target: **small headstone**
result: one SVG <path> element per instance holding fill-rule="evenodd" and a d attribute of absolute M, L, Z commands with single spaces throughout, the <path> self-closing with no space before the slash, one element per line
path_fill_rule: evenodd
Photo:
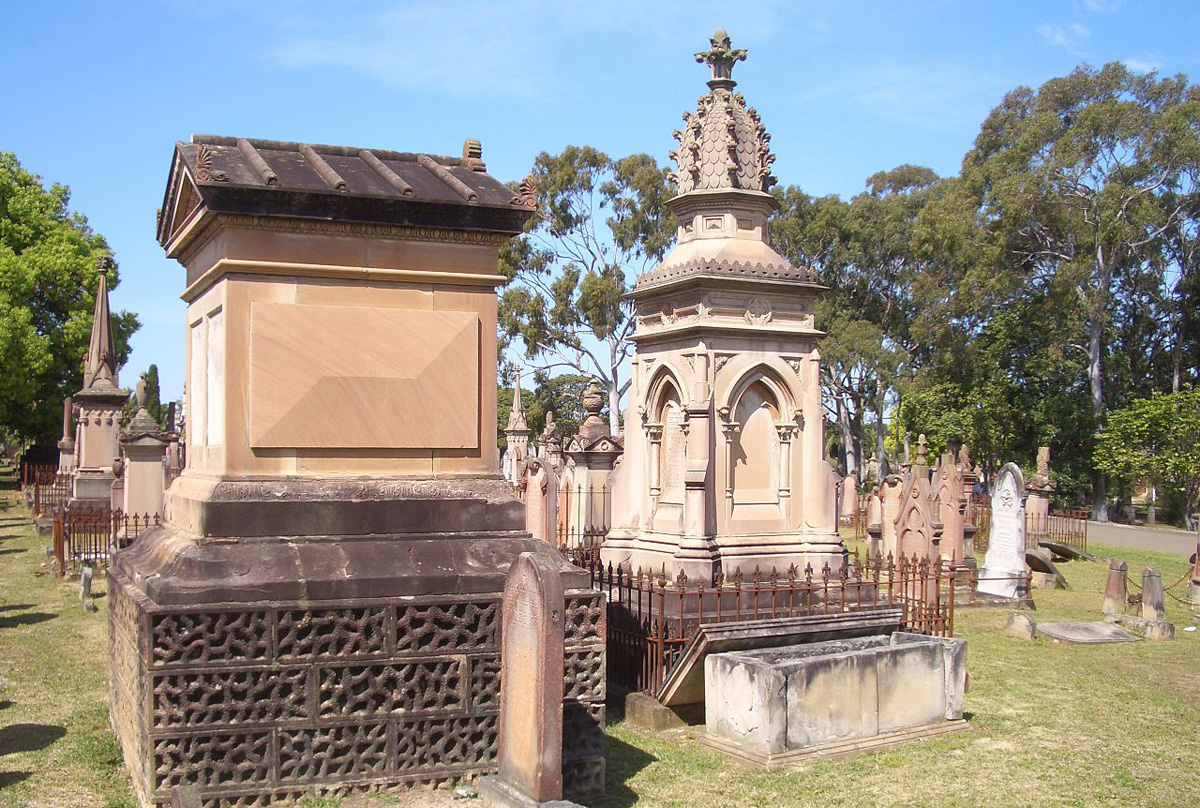
<path fill-rule="evenodd" d="M 500 699 L 498 774 L 480 779 L 477 786 L 485 803 L 504 806 L 526 806 L 562 800 L 562 732 L 564 636 L 564 592 L 559 571 L 553 564 L 527 552 L 520 555 L 511 565 L 504 588 L 502 604 L 501 694 Z"/>
<path fill-rule="evenodd" d="M 1166 620 L 1163 586 L 1160 571 L 1153 567 L 1148 567 L 1143 571 L 1142 590 L 1142 618 L 1146 620 Z"/>
<path fill-rule="evenodd" d="M 173 787 L 170 793 L 170 808 L 201 808 L 202 804 L 199 792 L 195 786 L 188 785 Z"/>
<path fill-rule="evenodd" d="M 1127 603 L 1127 563 L 1122 560 L 1112 560 L 1110 564 L 1106 586 L 1103 608 L 1104 614 L 1123 614 Z"/>
<path fill-rule="evenodd" d="M 1000 470 L 992 498 L 992 519 L 990 536 L 983 569 L 980 574 L 978 592 L 1006 598 L 1018 597 L 1019 584 L 1024 576 L 1025 564 L 1024 507 L 1021 499 L 1024 485 L 1020 469 L 1014 463 L 1007 463 Z"/>
<path fill-rule="evenodd" d="M 91 590 L 93 577 L 93 569 L 90 567 L 84 567 L 80 575 L 80 584 L 79 595 L 82 603 L 86 611 L 93 612 L 98 610 L 92 598 L 92 594 Z"/>
<path fill-rule="evenodd" d="M 1031 615 L 1024 613 L 1017 612 L 1009 615 L 1007 629 L 1007 633 L 1020 639 L 1029 640 L 1033 640 L 1036 636 L 1036 623 L 1034 619 Z"/>

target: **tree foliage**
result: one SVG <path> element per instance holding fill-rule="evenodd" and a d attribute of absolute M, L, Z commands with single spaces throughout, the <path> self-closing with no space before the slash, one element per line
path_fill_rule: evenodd
<path fill-rule="evenodd" d="M 1200 389 L 1185 388 L 1174 393 L 1158 392 L 1149 397 L 1132 401 L 1128 406 L 1109 411 L 1107 425 L 1097 434 L 1094 455 L 1095 466 L 1105 472 L 1131 479 L 1147 479 L 1182 496 L 1185 505 L 1187 524 L 1192 527 L 1200 497 Z"/>
<path fill-rule="evenodd" d="M 646 154 L 615 160 L 592 148 L 571 146 L 556 156 L 543 152 L 536 158 L 533 173 L 537 181 L 537 209 L 523 236 L 510 242 L 501 255 L 501 270 L 509 279 L 499 304 L 500 333 L 504 346 L 520 341 L 525 358 L 534 362 L 541 371 L 562 370 L 597 378 L 608 391 L 611 429 L 618 432 L 619 403 L 629 384 L 623 367 L 632 349 L 630 339 L 634 324 L 624 297 L 635 277 L 660 261 L 674 240 L 675 222 L 663 205 L 670 193 L 665 170 Z"/>
<path fill-rule="evenodd" d="M 91 329 L 94 298 L 98 285 L 97 260 L 112 254 L 103 237 L 91 230 L 85 217 L 69 210 L 70 190 L 57 183 L 45 189 L 39 177 L 26 171 L 12 154 L 0 152 L 0 430 L 30 441 L 54 441 L 61 433 L 62 399 L 78 390 L 82 383 L 82 366 Z M 139 326 L 135 315 L 124 311 L 114 316 L 114 336 L 120 364 L 129 354 L 128 339 Z M 119 283 L 115 267 L 107 276 L 110 289 Z"/>

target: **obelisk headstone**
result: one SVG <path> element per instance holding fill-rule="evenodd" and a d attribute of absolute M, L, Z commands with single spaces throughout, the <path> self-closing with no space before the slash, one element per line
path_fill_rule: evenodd
<path fill-rule="evenodd" d="M 563 587 L 558 568 L 527 551 L 516 558 L 507 575 L 502 600 L 501 677 L 498 774 L 480 779 L 479 792 L 485 803 L 501 806 L 527 806 L 562 800 L 562 743 L 564 634 Z"/>
<path fill-rule="evenodd" d="M 1103 608 L 1104 614 L 1123 614 L 1127 604 L 1127 563 L 1122 560 L 1112 560 L 1110 564 L 1106 586 Z"/>
<path fill-rule="evenodd" d="M 992 498 L 992 522 L 988 547 L 978 585 L 978 592 L 1008 598 L 1017 597 L 1020 582 L 1024 575 L 1025 565 L 1024 556 L 1025 544 L 1024 533 L 1025 523 L 1022 496 L 1024 485 L 1020 468 L 1012 463 L 1007 463 L 1000 470 Z"/>

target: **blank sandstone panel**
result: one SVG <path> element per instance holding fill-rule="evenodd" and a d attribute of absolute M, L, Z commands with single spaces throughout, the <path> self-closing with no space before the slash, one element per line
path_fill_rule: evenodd
<path fill-rule="evenodd" d="M 479 447 L 479 320 L 474 312 L 258 303 L 251 304 L 250 367 L 250 439 L 253 448 L 470 449 Z"/>

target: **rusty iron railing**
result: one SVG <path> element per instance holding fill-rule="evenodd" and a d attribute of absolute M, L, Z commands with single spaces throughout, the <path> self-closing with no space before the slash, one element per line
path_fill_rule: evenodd
<path fill-rule="evenodd" d="M 871 558 L 861 563 L 856 553 L 837 571 L 826 565 L 821 570 L 789 568 L 785 573 L 757 571 L 749 576 L 735 575 L 710 581 L 690 580 L 682 573 L 672 581 L 662 575 L 601 564 L 598 548 L 565 548 L 561 551 L 571 562 L 590 571 L 593 586 L 604 591 L 607 601 L 606 647 L 609 682 L 634 690 L 656 692 L 701 625 L 848 612 L 890 606 L 902 606 L 906 631 L 949 637 L 954 631 L 953 560 Z"/>
<path fill-rule="evenodd" d="M 53 513 L 53 548 L 56 570 L 60 577 L 88 566 L 95 568 L 106 567 L 114 550 L 129 546 L 141 533 L 161 523 L 158 515 L 143 514 L 126 515 L 120 511 L 101 508 L 60 508 Z"/>
<path fill-rule="evenodd" d="M 56 472 L 52 477 L 39 479 L 33 483 L 33 497 L 32 514 L 35 519 L 45 514 L 53 513 L 57 509 L 65 507 L 72 494 L 73 484 L 73 475 L 68 472 Z"/>
<path fill-rule="evenodd" d="M 1054 541 L 1086 552 L 1090 511 L 1085 508 L 1069 509 L 1066 513 L 1044 515 L 1026 514 L 1025 529 L 1026 549 L 1036 549 L 1041 541 Z M 985 552 L 990 538 L 991 514 L 990 498 L 982 495 L 972 495 L 971 508 L 975 515 L 977 528 L 974 541 L 974 548 L 977 553 Z"/>

